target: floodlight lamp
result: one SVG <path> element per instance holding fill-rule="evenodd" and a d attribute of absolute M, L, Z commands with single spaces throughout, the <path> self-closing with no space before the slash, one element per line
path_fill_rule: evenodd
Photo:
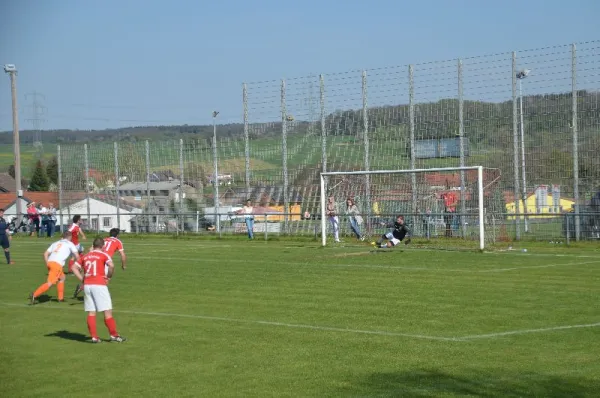
<path fill-rule="evenodd" d="M 523 79 L 527 77 L 530 74 L 531 70 L 529 69 L 525 69 L 520 71 L 516 74 L 516 78 L 519 79 Z"/>
<path fill-rule="evenodd" d="M 16 72 L 17 70 L 15 65 L 13 64 L 5 64 L 4 67 L 5 74 L 6 73 Z"/>

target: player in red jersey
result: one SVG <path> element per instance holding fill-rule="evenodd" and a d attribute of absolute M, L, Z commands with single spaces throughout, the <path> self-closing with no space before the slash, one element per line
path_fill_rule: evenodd
<path fill-rule="evenodd" d="M 91 342 L 96 343 L 102 342 L 98 336 L 96 325 L 96 312 L 103 312 L 105 324 L 110 333 L 110 342 L 123 342 L 127 340 L 117 332 L 116 323 L 112 315 L 112 300 L 107 285 L 113 275 L 114 267 L 112 260 L 102 249 L 105 241 L 101 238 L 96 238 L 93 243 L 92 250 L 84 256 L 81 260 L 83 267 L 77 262 L 73 268 L 73 272 L 80 281 L 84 283 L 84 306 L 85 310 L 88 314 L 87 319 L 87 324 L 91 337 Z"/>
<path fill-rule="evenodd" d="M 125 270 L 126 268 L 126 260 L 127 260 L 122 241 L 118 237 L 120 230 L 117 228 L 112 228 L 109 232 L 109 237 L 104 240 L 104 245 L 102 250 L 108 254 L 111 259 L 118 250 L 121 257 L 121 261 L 122 269 Z M 83 284 L 77 284 L 73 297 L 73 298 L 77 298 L 78 294 L 83 291 Z"/>
<path fill-rule="evenodd" d="M 122 241 L 118 237 L 120 231 L 118 228 L 114 228 L 109 231 L 109 237 L 104 240 L 103 250 L 112 258 L 117 251 L 119 252 L 121 259 L 121 265 L 123 270 L 127 269 L 126 268 L 126 263 L 127 257 L 126 257 Z"/>
<path fill-rule="evenodd" d="M 67 231 L 71 233 L 72 236 L 71 241 L 78 249 L 79 255 L 82 255 L 84 251 L 83 247 L 79 241 L 79 237 L 81 234 L 82 239 L 85 240 L 87 239 L 80 226 L 82 222 L 80 215 L 75 215 L 72 219 L 72 224 L 68 227 Z M 68 273 L 72 273 L 72 269 L 74 264 L 74 260 L 72 258 L 68 266 Z"/>

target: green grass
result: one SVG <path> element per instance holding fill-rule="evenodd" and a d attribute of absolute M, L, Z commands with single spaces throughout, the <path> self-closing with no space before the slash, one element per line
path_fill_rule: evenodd
<path fill-rule="evenodd" d="M 36 160 L 37 160 L 38 152 L 32 144 L 21 144 L 20 149 L 22 172 L 26 178 L 30 177 L 29 173 L 33 172 Z M 5 173 L 7 172 L 10 165 L 14 165 L 14 149 L 12 145 L 0 145 L 0 172 Z M 56 144 L 45 144 L 45 150 L 43 159 L 46 161 L 56 154 Z"/>
<path fill-rule="evenodd" d="M 68 298 L 64 304 L 52 300 L 28 307 L 26 295 L 46 279 L 41 254 L 49 241 L 34 239 L 14 239 L 12 253 L 18 265 L 0 265 L 0 380 L 4 397 L 66 396 L 174 396 L 277 396 L 481 396 L 592 397 L 600 391 L 600 314 L 597 303 L 600 292 L 600 250 L 597 245 L 578 245 L 568 248 L 531 243 L 527 254 L 518 251 L 489 253 L 432 251 L 407 247 L 373 254 L 367 246 L 345 244 L 341 247 L 320 248 L 317 243 L 280 240 L 248 242 L 234 237 L 226 239 L 140 239 L 123 237 L 130 260 L 128 271 L 118 270 L 110 286 L 119 332 L 130 339 L 125 343 L 88 344 L 82 302 Z M 73 277 L 67 277 L 67 296 L 76 285 Z M 539 329 L 592 324 L 597 326 L 545 330 Z M 100 337 L 108 337 L 103 324 L 99 322 Z M 48 293 L 54 298 L 54 287 Z"/>

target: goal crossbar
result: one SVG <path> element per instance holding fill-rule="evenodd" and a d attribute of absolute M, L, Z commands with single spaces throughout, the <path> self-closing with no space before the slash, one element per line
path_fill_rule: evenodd
<path fill-rule="evenodd" d="M 485 245 L 484 209 L 483 182 L 483 166 L 465 166 L 461 167 L 426 168 L 418 169 L 384 170 L 374 170 L 339 172 L 320 172 L 320 189 L 321 193 L 320 197 L 321 217 L 321 228 L 322 246 L 326 246 L 327 217 L 326 212 L 326 196 L 325 177 L 329 176 L 344 175 L 367 175 L 390 174 L 410 174 L 430 172 L 451 172 L 473 170 L 477 170 L 478 209 L 479 223 L 479 249 L 484 251 Z"/>

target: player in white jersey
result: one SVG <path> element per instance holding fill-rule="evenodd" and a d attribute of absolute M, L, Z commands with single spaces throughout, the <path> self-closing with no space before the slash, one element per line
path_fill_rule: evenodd
<path fill-rule="evenodd" d="M 47 282 L 39 286 L 36 291 L 30 294 L 30 301 L 32 305 L 35 304 L 35 300 L 49 289 L 52 285 L 56 284 L 58 293 L 58 302 L 64 301 L 64 286 L 65 276 L 63 269 L 65 263 L 70 256 L 74 256 L 76 263 L 80 260 L 77 247 L 71 242 L 72 233 L 66 230 L 62 235 L 62 239 L 52 244 L 44 253 L 45 262 L 48 269 L 48 275 Z"/>

